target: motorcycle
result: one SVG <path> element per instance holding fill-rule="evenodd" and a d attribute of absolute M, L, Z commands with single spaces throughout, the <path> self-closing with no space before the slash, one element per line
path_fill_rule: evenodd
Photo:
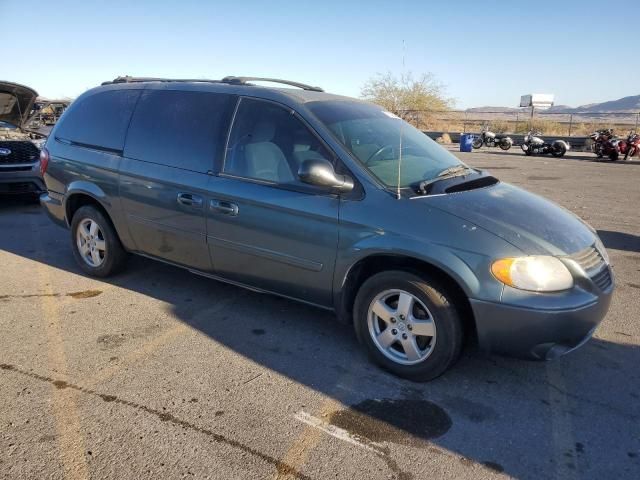
<path fill-rule="evenodd" d="M 625 162 L 628 158 L 635 156 L 640 156 L 640 135 L 634 131 L 630 131 L 626 139 L 618 141 L 618 149 L 620 154 L 624 154 L 624 158 Z"/>
<path fill-rule="evenodd" d="M 591 150 L 595 153 L 598 158 L 602 158 L 606 156 L 612 161 L 616 161 L 619 155 L 618 146 L 618 140 L 614 133 L 613 129 L 603 129 L 595 132 L 590 135 L 590 139 L 592 140 L 591 146 Z"/>
<path fill-rule="evenodd" d="M 550 143 L 548 143 L 538 136 L 542 134 L 541 132 L 537 132 L 529 131 L 525 137 L 521 148 L 526 155 L 543 154 L 551 154 L 555 157 L 563 157 L 570 148 L 570 144 L 563 140 L 557 139 Z"/>
<path fill-rule="evenodd" d="M 485 145 L 488 147 L 493 147 L 498 146 L 505 151 L 510 149 L 513 144 L 512 140 L 509 136 L 500 134 L 496 134 L 488 130 L 488 126 L 484 126 L 479 136 L 476 136 L 473 141 L 472 145 L 474 149 L 478 149 Z"/>

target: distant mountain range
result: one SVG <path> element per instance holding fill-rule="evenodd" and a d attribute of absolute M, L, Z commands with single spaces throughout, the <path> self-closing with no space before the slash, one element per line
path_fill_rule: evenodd
<path fill-rule="evenodd" d="M 608 101 L 600 103 L 587 104 L 575 108 L 564 105 L 556 105 L 547 110 L 547 112 L 562 113 L 571 113 L 586 112 L 584 113 L 607 112 L 634 113 L 640 112 L 640 95 L 635 95 L 621 98 L 616 100 Z M 470 112 L 480 112 L 484 111 L 499 112 L 515 112 L 528 109 L 504 107 L 493 107 L 487 106 L 466 109 Z"/>

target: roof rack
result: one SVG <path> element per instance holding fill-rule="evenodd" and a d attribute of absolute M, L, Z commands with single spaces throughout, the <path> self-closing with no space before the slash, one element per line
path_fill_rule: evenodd
<path fill-rule="evenodd" d="M 134 77 L 126 75 L 127 76 L 120 76 L 111 81 L 105 81 L 100 85 L 107 85 L 121 83 L 131 83 L 154 82 L 194 82 L 217 83 L 223 83 L 219 80 L 199 79 L 172 79 L 168 78 L 146 77 Z"/>
<path fill-rule="evenodd" d="M 320 92 L 325 92 L 320 88 L 297 82 L 279 79 L 256 77 L 243 77 L 229 76 L 225 77 L 221 80 L 199 79 L 176 79 L 149 77 L 134 77 L 126 75 L 127 76 L 120 76 L 111 81 L 106 81 L 101 84 L 106 85 L 122 83 L 162 82 L 193 82 L 216 83 L 224 83 L 234 85 L 252 85 L 251 81 L 262 81 L 282 84 L 300 88 L 304 90 Z"/>
<path fill-rule="evenodd" d="M 325 92 L 321 87 L 316 87 L 301 83 L 297 82 L 280 79 L 257 77 L 244 77 L 228 76 L 220 80 L 224 83 L 244 85 L 252 85 L 248 82 L 257 81 L 262 81 L 267 82 L 278 83 L 295 87 L 300 88 L 304 90 L 320 92 Z"/>

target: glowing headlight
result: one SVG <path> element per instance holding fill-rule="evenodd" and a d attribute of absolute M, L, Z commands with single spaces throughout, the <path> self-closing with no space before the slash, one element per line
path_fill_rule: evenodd
<path fill-rule="evenodd" d="M 491 271 L 496 278 L 507 285 L 518 289 L 541 292 L 554 292 L 568 289 L 573 286 L 573 278 L 569 270 L 559 259 L 549 256 L 529 256 L 525 257 L 500 259 L 494 262 L 491 267 Z"/>

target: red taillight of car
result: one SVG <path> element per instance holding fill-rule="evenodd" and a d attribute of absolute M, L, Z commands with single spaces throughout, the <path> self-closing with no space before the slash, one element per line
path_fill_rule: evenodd
<path fill-rule="evenodd" d="M 40 172 L 41 176 L 44 176 L 48 167 L 50 156 L 48 150 L 45 148 L 43 148 L 40 153 Z"/>

